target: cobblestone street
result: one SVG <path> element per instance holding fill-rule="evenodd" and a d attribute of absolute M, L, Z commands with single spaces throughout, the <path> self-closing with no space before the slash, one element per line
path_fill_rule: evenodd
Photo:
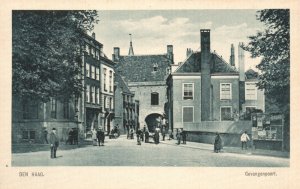
<path fill-rule="evenodd" d="M 105 145 L 106 146 L 91 146 L 69 150 L 62 150 L 58 149 L 57 153 L 58 159 L 50 159 L 50 152 L 46 151 L 12 154 L 12 166 L 163 166 L 172 167 L 181 166 L 210 167 L 289 167 L 289 159 L 287 158 L 272 157 L 268 156 L 260 156 L 247 153 L 241 154 L 224 152 L 220 153 L 213 153 L 213 151 L 209 149 L 204 149 L 190 148 L 183 145 L 178 146 L 169 144 L 176 144 L 175 140 L 156 145 L 153 143 L 144 143 L 140 146 L 136 144 L 136 140 L 127 140 L 124 135 L 117 139 L 107 139 Z"/>

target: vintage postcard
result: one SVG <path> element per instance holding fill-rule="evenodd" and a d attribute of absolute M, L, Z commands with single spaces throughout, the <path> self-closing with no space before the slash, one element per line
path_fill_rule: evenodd
<path fill-rule="evenodd" d="M 250 4 L 242 1 L 168 1 L 163 2 L 155 1 L 89 1 L 43 2 L 29 1 L 5 2 L 0 14 L 3 25 L 0 30 L 1 34 L 3 63 L 1 67 L 1 100 L 3 127 L 1 146 L 1 169 L 0 188 L 83 188 L 90 187 L 113 188 L 214 188 L 218 187 L 231 188 L 239 187 L 248 188 L 299 188 L 296 179 L 300 177 L 299 161 L 297 115 L 299 109 L 296 105 L 299 92 L 297 81 L 299 69 L 296 65 L 299 40 L 297 36 L 299 16 L 299 1 L 254 2 Z"/>

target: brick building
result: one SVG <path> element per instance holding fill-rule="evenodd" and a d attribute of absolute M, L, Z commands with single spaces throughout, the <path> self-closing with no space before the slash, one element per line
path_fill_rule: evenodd
<path fill-rule="evenodd" d="M 230 64 L 225 61 L 222 57 L 215 52 L 211 52 L 210 47 L 210 30 L 200 30 L 201 42 L 201 51 L 189 51 L 186 61 L 181 64 L 167 79 L 168 89 L 168 111 L 170 125 L 172 129 L 182 128 L 188 131 L 195 132 L 189 136 L 203 135 L 202 140 L 209 135 L 203 133 L 212 133 L 210 137 L 214 137 L 214 132 L 229 133 L 232 137 L 226 141 L 230 144 L 234 138 L 237 143 L 239 134 L 245 130 L 251 131 L 251 122 L 240 123 L 240 114 L 247 109 L 254 107 L 264 109 L 264 96 L 263 91 L 259 91 L 255 85 L 257 78 L 250 77 L 251 70 L 244 74 L 244 61 L 243 52 L 239 48 L 239 59 L 240 71 L 235 68 L 234 55 L 234 46 L 231 47 L 231 51 Z"/>
<path fill-rule="evenodd" d="M 113 120 L 113 101 L 114 63 L 105 56 L 102 51 L 103 45 L 95 39 L 95 35 L 93 32 L 92 36 L 84 35 L 80 50 L 82 66 L 81 73 L 78 77 L 81 79 L 83 87 L 82 95 L 76 98 L 74 97 L 63 102 L 54 97 L 50 99 L 50 101 L 45 103 L 26 99 L 21 99 L 13 96 L 12 107 L 12 138 L 13 142 L 25 142 L 30 140 L 34 142 L 42 142 L 44 129 L 50 133 L 53 127 L 57 128 L 58 135 L 61 141 L 67 140 L 69 130 L 72 128 L 78 131 L 79 137 L 83 139 L 89 137 L 91 129 L 103 126 L 107 129 Z"/>
<path fill-rule="evenodd" d="M 139 101 L 139 107 L 140 111 L 139 118 L 139 122 L 141 126 L 147 125 L 149 130 L 153 131 L 156 126 L 161 122 L 161 120 L 165 113 L 165 105 L 167 101 L 166 90 L 167 86 L 165 81 L 170 72 L 170 67 L 173 63 L 173 45 L 167 45 L 167 54 L 151 55 L 134 55 L 133 50 L 132 43 L 130 40 L 130 45 L 129 52 L 127 56 L 120 55 L 120 49 L 117 47 L 114 48 L 113 61 L 116 62 L 116 72 L 123 77 L 124 80 L 128 85 L 129 90 L 134 94 L 134 98 Z"/>

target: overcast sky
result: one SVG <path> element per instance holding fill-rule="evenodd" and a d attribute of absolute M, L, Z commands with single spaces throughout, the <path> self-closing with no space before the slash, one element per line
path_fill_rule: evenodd
<path fill-rule="evenodd" d="M 129 47 L 129 34 L 132 33 L 133 47 L 135 55 L 144 54 L 164 54 L 167 50 L 167 45 L 173 45 L 174 51 L 174 57 L 175 63 L 184 61 L 186 57 L 186 49 L 190 48 L 194 50 L 199 50 L 200 44 L 200 29 L 211 29 L 211 50 L 214 50 L 228 62 L 229 62 L 231 44 L 234 44 L 235 50 L 235 63 L 238 64 L 238 43 L 242 42 L 246 43 L 250 40 L 246 37 L 250 35 L 255 35 L 258 30 L 263 30 L 263 24 L 256 20 L 256 10 L 225 10 L 138 10 L 123 11 L 118 10 L 108 11 L 99 11 L 100 21 L 95 27 L 96 39 L 104 45 L 104 52 L 110 59 L 113 52 L 113 47 L 120 47 L 121 55 L 127 55 Z M 250 54 L 246 52 L 245 55 L 246 69 L 251 68 L 255 68 L 255 65 L 259 63 L 259 59 L 251 59 Z"/>

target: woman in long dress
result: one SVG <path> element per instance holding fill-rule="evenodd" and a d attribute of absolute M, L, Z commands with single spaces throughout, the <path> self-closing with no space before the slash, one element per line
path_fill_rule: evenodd
<path fill-rule="evenodd" d="M 214 152 L 218 153 L 218 151 L 219 153 L 222 148 L 222 140 L 219 133 L 216 133 L 215 141 L 214 146 Z"/>

